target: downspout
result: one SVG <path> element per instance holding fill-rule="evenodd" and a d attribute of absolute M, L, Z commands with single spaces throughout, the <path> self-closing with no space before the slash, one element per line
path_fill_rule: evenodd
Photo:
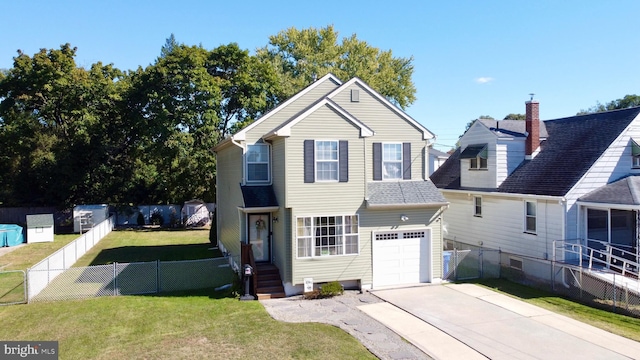
<path fill-rule="evenodd" d="M 563 208 L 563 215 L 561 221 L 562 231 L 562 235 L 563 243 L 566 239 L 566 228 L 567 206 L 567 200 L 563 197 L 561 201 Z M 563 274 L 562 275 L 562 283 L 565 288 L 570 288 L 570 285 L 566 281 L 565 270 L 565 266 L 562 269 Z M 566 256 L 563 247 L 563 251 L 562 255 L 564 261 Z M 580 265 L 581 263 L 582 253 L 579 254 L 580 260 Z M 580 223 L 577 220 L 576 223 Z M 557 259 L 553 259 L 554 262 Z M 579 208 L 577 212 L 579 213 Z M 578 234 L 576 231 L 576 235 Z M 554 251 L 555 253 L 555 248 Z"/>

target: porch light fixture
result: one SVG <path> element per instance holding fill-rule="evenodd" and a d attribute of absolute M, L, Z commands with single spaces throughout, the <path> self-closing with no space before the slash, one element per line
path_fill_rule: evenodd
<path fill-rule="evenodd" d="M 273 223 L 277 223 L 278 222 L 278 218 L 277 217 L 273 217 L 272 220 Z"/>
<path fill-rule="evenodd" d="M 409 220 L 409 217 L 405 215 L 401 215 L 400 218 L 401 221 L 405 222 Z"/>

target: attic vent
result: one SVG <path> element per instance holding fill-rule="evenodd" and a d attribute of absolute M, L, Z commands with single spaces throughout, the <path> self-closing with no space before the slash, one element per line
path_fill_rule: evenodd
<path fill-rule="evenodd" d="M 517 270 L 522 271 L 522 268 L 523 262 L 521 258 L 516 258 L 510 257 L 509 262 L 510 269 L 511 268 Z"/>
<path fill-rule="evenodd" d="M 352 89 L 351 92 L 351 102 L 359 102 L 359 90 L 357 89 Z"/>

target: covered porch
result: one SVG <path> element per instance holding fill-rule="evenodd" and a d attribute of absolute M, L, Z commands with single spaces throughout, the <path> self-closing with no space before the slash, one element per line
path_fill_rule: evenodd
<path fill-rule="evenodd" d="M 617 272 L 632 274 L 638 276 L 640 257 L 639 235 L 640 217 L 640 176 L 627 176 L 593 191 L 578 199 L 579 229 L 582 235 L 584 250 L 583 258 L 590 262 L 589 266 L 596 264 Z"/>

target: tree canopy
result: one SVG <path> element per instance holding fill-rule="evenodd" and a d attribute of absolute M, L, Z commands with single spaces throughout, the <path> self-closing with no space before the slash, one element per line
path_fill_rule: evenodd
<path fill-rule="evenodd" d="M 640 106 L 640 96 L 634 94 L 632 95 L 627 95 L 620 99 L 613 100 L 605 104 L 598 103 L 594 106 L 585 110 L 583 109 L 578 112 L 577 115 L 581 115 L 608 111 L 633 107 Z"/>
<path fill-rule="evenodd" d="M 269 38 L 268 45 L 258 50 L 257 55 L 260 60 L 271 64 L 277 72 L 280 87 L 279 100 L 286 99 L 318 78 L 331 73 L 344 80 L 357 76 L 393 103 L 404 109 L 415 101 L 415 87 L 412 80 L 413 70 L 413 58 L 394 57 L 391 50 L 384 51 L 370 45 L 353 34 L 340 40 L 337 32 L 332 25 L 321 28 L 310 28 L 301 30 L 294 28 L 286 29 Z"/>
<path fill-rule="evenodd" d="M 219 141 L 242 128 L 308 85 L 316 78 L 332 72 L 342 80 L 357 76 L 403 109 L 415 100 L 412 58 L 398 58 L 357 38 L 355 34 L 340 40 L 332 25 L 319 29 L 287 29 L 269 38 L 268 44 L 252 55 L 234 42 L 211 49 L 181 44 L 172 33 L 161 48 L 158 57 L 149 66 L 126 71 L 98 62 L 87 68 L 76 65 L 76 49 L 67 43 L 56 49 L 43 49 L 31 56 L 18 51 L 11 69 L 0 70 L 0 142 L 4 145 L 0 156 L 0 206 L 45 205 L 67 207 L 82 203 L 177 203 L 194 198 L 215 202 L 216 159 L 211 150 Z"/>

